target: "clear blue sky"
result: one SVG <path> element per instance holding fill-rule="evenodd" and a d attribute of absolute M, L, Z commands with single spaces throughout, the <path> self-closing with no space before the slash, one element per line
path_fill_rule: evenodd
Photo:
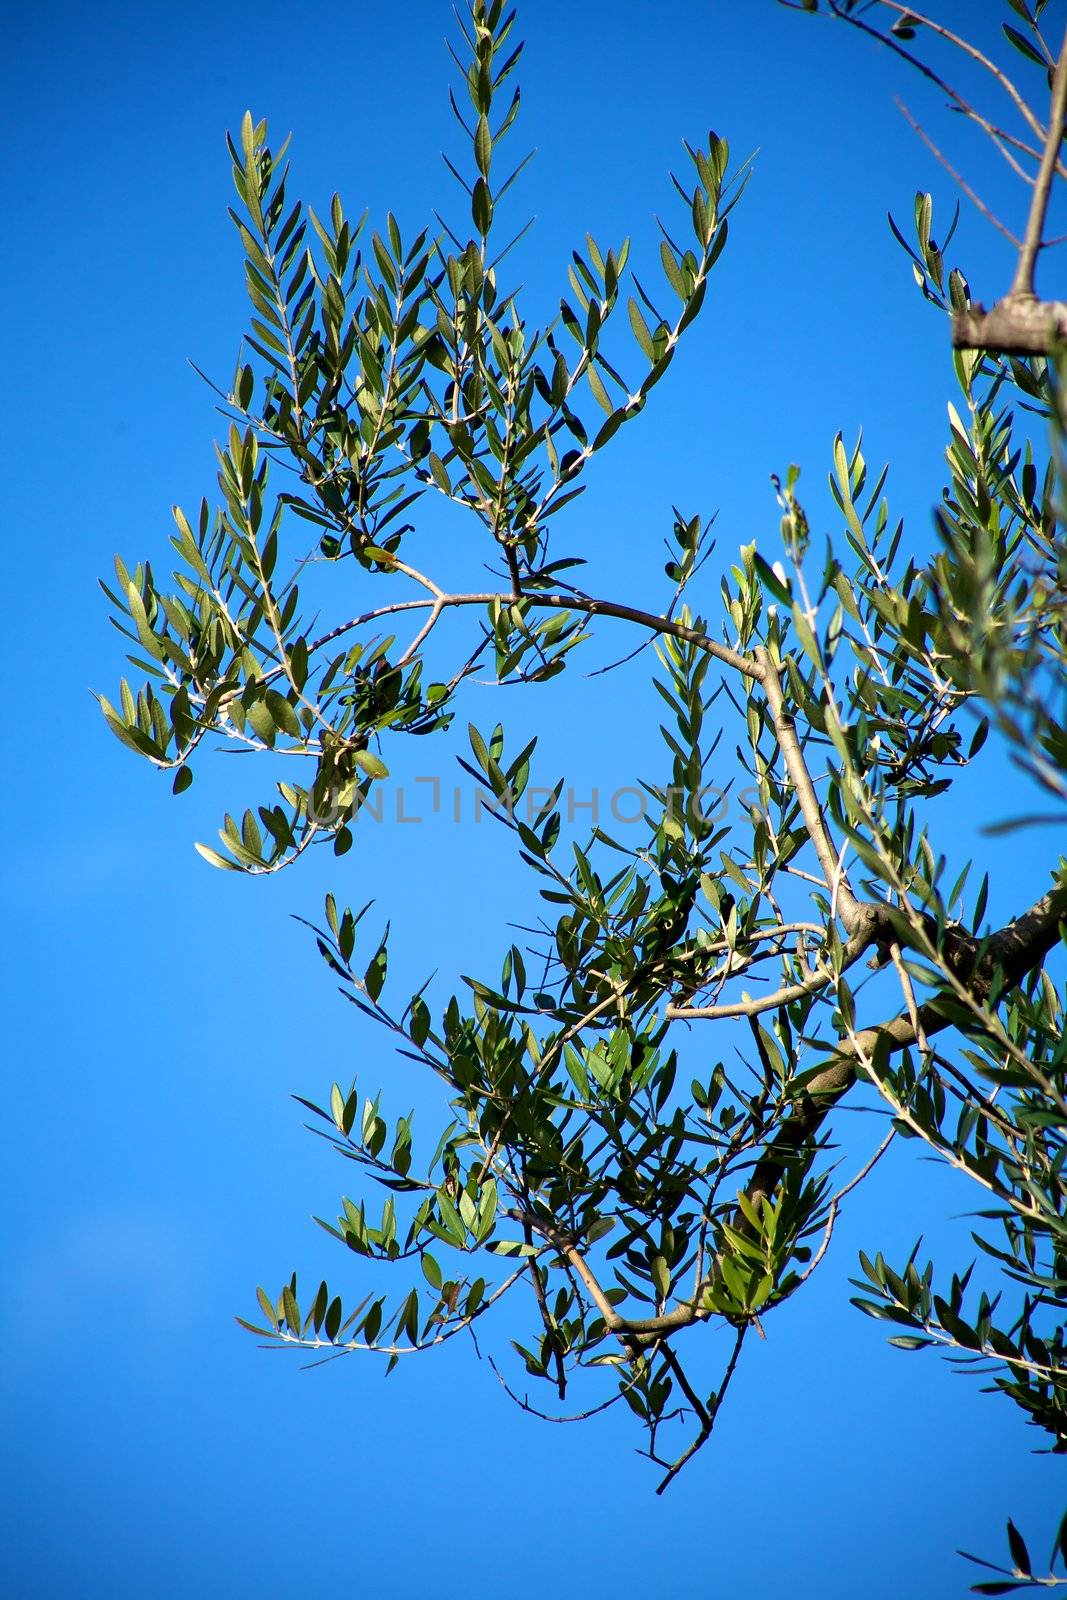
<path fill-rule="evenodd" d="M 6 403 L 0 488 L 10 547 L 6 635 L 6 848 L 5 1339 L 0 1373 L 7 1480 L 0 1498 L 1 1589 L 19 1600 L 284 1596 L 300 1589 L 394 1597 L 431 1591 L 524 1596 L 677 1592 L 723 1599 L 964 1594 L 970 1576 L 952 1547 L 998 1551 L 1009 1511 L 1044 1545 L 1063 1479 L 1009 1406 L 932 1358 L 887 1350 L 882 1329 L 846 1304 L 858 1247 L 904 1256 L 917 1236 L 966 1242 L 970 1195 L 907 1148 L 894 1152 L 844 1217 L 825 1267 L 748 1355 L 715 1440 L 661 1501 L 625 1418 L 554 1429 L 521 1415 L 458 1342 L 392 1375 L 356 1357 L 308 1374 L 287 1354 L 262 1354 L 231 1319 L 251 1311 L 255 1283 L 346 1275 L 347 1259 L 308 1220 L 332 1209 L 350 1176 L 301 1126 L 291 1093 L 322 1096 L 333 1077 L 393 1085 L 400 1110 L 420 1091 L 334 990 L 294 912 L 316 916 L 325 886 L 359 904 L 374 895 L 393 917 L 401 975 L 495 969 L 503 924 L 532 904 L 500 840 L 441 822 L 382 829 L 339 864 L 326 859 L 260 884 L 212 872 L 192 851 L 235 796 L 233 769 L 206 773 L 182 801 L 108 736 L 88 689 L 113 694 L 122 654 L 95 583 L 116 552 L 165 562 L 170 505 L 212 493 L 217 414 L 186 358 L 227 384 L 245 319 L 239 246 L 224 212 L 233 195 L 223 137 L 248 106 L 293 138 L 293 192 L 321 205 L 337 187 L 352 213 L 395 210 L 407 234 L 460 200 L 438 156 L 456 145 L 446 97 L 450 8 L 441 0 L 348 4 L 58 4 L 11 9 L 2 80 Z M 520 263 L 538 317 L 549 314 L 584 231 L 652 258 L 652 214 L 671 207 L 667 171 L 710 126 L 759 159 L 699 327 L 643 416 L 602 461 L 574 515 L 597 573 L 617 597 L 653 605 L 671 504 L 718 513 L 720 558 L 756 537 L 773 555 L 778 517 L 768 475 L 798 461 L 815 527 L 831 527 L 823 490 L 833 434 L 864 426 L 868 459 L 893 461 L 891 492 L 917 550 L 928 547 L 952 374 L 943 325 L 921 302 L 884 217 L 908 218 L 916 187 L 952 208 L 952 186 L 892 107 L 898 89 L 975 171 L 982 150 L 873 47 L 762 0 L 536 2 L 522 7 L 524 110 L 513 148 L 539 147 L 515 203 L 539 218 Z M 506 713 L 520 730 L 551 715 L 548 764 L 604 786 L 635 780 L 659 719 L 639 677 L 584 680 L 574 673 L 531 702 L 478 691 L 468 710 L 483 727 Z M 1007 284 L 1010 256 L 992 229 L 967 212 L 955 255 L 987 302 Z M 1009 914 L 1045 886 L 1050 839 L 1017 834 L 992 915 Z M 993 760 L 977 792 L 940 816 L 962 849 L 992 778 L 1007 810 L 1026 788 Z M 991 37 L 1000 6 L 977 0 L 955 10 Z M 988 196 L 1017 220 L 1021 198 L 994 173 Z M 595 731 L 576 742 L 572 696 L 595 711 Z M 699 603 L 715 612 L 719 556 Z M 434 758 L 448 782 L 458 739 Z"/>

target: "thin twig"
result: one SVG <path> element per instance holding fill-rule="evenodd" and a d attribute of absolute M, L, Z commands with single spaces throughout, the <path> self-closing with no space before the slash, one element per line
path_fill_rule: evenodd
<path fill-rule="evenodd" d="M 1065 114 L 1067 110 L 1067 31 L 1065 33 L 1053 81 L 1048 131 L 1036 180 L 1024 237 L 1010 294 L 1031 297 L 1034 293 L 1034 277 L 1037 258 L 1040 248 L 1056 165 L 1063 139 Z"/>
<path fill-rule="evenodd" d="M 975 46 L 940 23 L 895 0 L 878 0 L 882 5 L 899 16 L 907 16 L 912 25 L 925 27 L 932 33 L 943 38 L 972 59 L 990 74 L 1009 98 L 1017 111 L 1040 142 L 1044 144 L 1046 132 L 1010 78 Z M 970 116 L 974 115 L 972 107 L 927 64 L 907 50 L 894 37 L 882 33 L 851 12 L 843 12 L 835 0 L 830 0 L 830 8 L 834 15 L 872 36 L 899 54 L 950 97 L 960 110 Z"/>
<path fill-rule="evenodd" d="M 554 1415 L 540 1410 L 532 1405 L 526 1397 L 520 1397 L 508 1384 L 491 1356 L 486 1356 L 489 1364 L 508 1397 L 525 1412 L 543 1421 L 559 1424 L 566 1424 L 588 1420 L 605 1411 L 618 1402 L 639 1380 L 639 1374 L 634 1376 L 615 1393 L 606 1400 L 588 1410 L 570 1415 Z"/>
<path fill-rule="evenodd" d="M 523 595 L 523 604 L 538 609 L 568 609 L 591 616 L 609 616 L 649 628 L 653 633 L 670 635 L 696 645 L 718 660 L 757 682 L 763 682 L 763 670 L 757 661 L 709 638 L 699 630 L 665 617 L 630 606 L 580 594 L 528 592 Z M 514 604 L 514 597 L 508 592 L 492 591 L 447 594 L 437 590 L 436 599 L 400 601 L 368 611 L 350 619 L 312 641 L 307 648 L 311 653 L 358 627 L 407 611 L 422 609 Z"/>
<path fill-rule="evenodd" d="M 815 1256 L 793 1286 L 792 1293 L 811 1277 L 825 1256 L 831 1242 L 842 1199 L 866 1178 L 888 1149 L 899 1130 L 892 1125 L 877 1149 L 861 1170 L 839 1191 L 830 1200 L 823 1237 Z"/>
<path fill-rule="evenodd" d="M 896 97 L 895 103 L 909 124 L 962 191 L 976 207 L 1009 241 L 1018 250 L 1022 248 L 1022 243 L 989 208 L 955 168 L 950 163 L 916 119 L 912 115 L 900 97 Z M 1029 184 L 1034 182 L 1023 172 L 1023 176 Z"/>
<path fill-rule="evenodd" d="M 721 1384 L 713 1399 L 710 1411 L 697 1400 L 676 1358 L 666 1345 L 663 1353 L 679 1380 L 680 1385 L 702 1422 L 701 1429 L 696 1438 L 669 1468 L 665 1476 L 656 1488 L 657 1495 L 661 1495 L 686 1464 L 699 1450 L 711 1434 L 721 1404 L 733 1376 L 749 1326 L 746 1322 L 738 1329 L 734 1347 Z"/>
<path fill-rule="evenodd" d="M 828 967 L 815 972 L 808 978 L 759 998 L 717 1005 L 698 1007 L 667 1005 L 664 1015 L 671 1020 L 691 1020 L 733 1017 L 752 1017 L 771 1009 L 786 1005 L 833 983 L 838 974 Z M 870 945 L 871 937 L 867 927 L 863 927 L 850 938 L 844 949 L 842 971 L 853 965 Z"/>

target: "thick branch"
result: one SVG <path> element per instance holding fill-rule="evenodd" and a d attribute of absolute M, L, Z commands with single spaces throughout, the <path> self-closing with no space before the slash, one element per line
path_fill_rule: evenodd
<path fill-rule="evenodd" d="M 859 1031 L 837 1045 L 828 1064 L 805 1084 L 791 1112 L 756 1164 L 746 1188 L 746 1197 L 754 1206 L 774 1193 L 785 1171 L 810 1144 L 831 1110 L 855 1083 L 859 1062 L 878 1047 L 893 1054 L 953 1025 L 934 1000 L 920 1006 L 914 1019 L 905 1013 Z M 1060 927 L 1067 918 L 1067 883 L 1058 884 L 1032 907 L 990 937 L 976 967 L 974 950 L 968 966 L 962 949 L 957 957 L 977 998 L 987 999 L 998 971 L 1012 988 L 1040 964 L 1060 939 Z M 702 1304 L 703 1295 L 714 1283 L 714 1268 L 689 1297 L 659 1317 L 621 1321 L 620 1336 L 632 1335 L 644 1344 L 709 1317 Z M 879 912 L 881 907 L 858 907 L 861 918 Z M 747 1231 L 748 1223 L 739 1214 L 734 1224 Z M 874 941 L 874 923 L 880 919 L 872 915 L 870 943 Z"/>
<path fill-rule="evenodd" d="M 1057 344 L 1067 341 L 1067 303 L 1060 301 L 1041 301 L 1030 295 L 1008 295 L 987 311 L 979 302 L 954 313 L 952 321 L 952 346 L 957 349 L 971 349 L 1006 355 L 1048 355 Z"/>
<path fill-rule="evenodd" d="M 883 1040 L 892 1054 L 917 1042 L 920 1035 L 929 1036 L 951 1025 L 933 1000 L 919 1007 L 914 1020 L 906 1013 L 856 1033 L 851 1042 L 841 1042 L 828 1066 L 807 1084 L 794 1110 L 757 1164 L 746 1192 L 751 1201 L 772 1193 L 789 1162 L 812 1139 L 832 1107 L 854 1083 L 858 1061 Z M 989 996 L 998 969 L 1012 988 L 1043 961 L 1059 939 L 1059 925 L 1067 915 L 1067 885 L 1058 885 L 1026 912 L 990 937 L 977 969 L 960 946 L 950 958 L 957 976 L 965 978 L 979 1000 Z"/>

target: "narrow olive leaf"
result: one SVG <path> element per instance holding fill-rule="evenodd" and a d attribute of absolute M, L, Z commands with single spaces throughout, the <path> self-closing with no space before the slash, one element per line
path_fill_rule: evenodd
<path fill-rule="evenodd" d="M 610 440 L 629 417 L 636 414 L 638 407 L 632 410 L 622 407 L 612 412 L 593 439 L 592 447 L 593 451 L 599 450 Z"/>
<path fill-rule="evenodd" d="M 236 861 L 226 858 L 210 847 L 199 842 L 194 842 L 194 849 L 210 864 L 220 869 L 227 870 L 241 870 Z"/>
<path fill-rule="evenodd" d="M 268 689 L 265 695 L 266 706 L 273 721 L 277 727 L 294 738 L 300 738 L 302 731 L 295 710 L 289 700 L 276 690 Z"/>
<path fill-rule="evenodd" d="M 481 113 L 477 124 L 474 139 L 474 151 L 477 164 L 482 177 L 488 178 L 491 163 L 493 142 L 487 117 Z"/>
<path fill-rule="evenodd" d="M 414 996 L 410 1006 L 409 1029 L 411 1039 L 418 1046 L 422 1046 L 426 1041 L 430 1028 L 430 1013 L 425 1001 L 419 996 Z"/>
<path fill-rule="evenodd" d="M 587 369 L 586 376 L 594 396 L 603 409 L 610 414 L 613 410 L 612 402 L 604 384 L 592 362 Z"/>
<path fill-rule="evenodd" d="M 435 484 L 445 495 L 451 495 L 452 489 L 450 479 L 442 461 L 434 452 L 430 451 L 426 458 L 426 463 Z"/>
<path fill-rule="evenodd" d="M 369 777 L 376 779 L 382 779 L 389 776 L 389 769 L 377 755 L 368 750 L 356 750 L 353 754 L 353 760 Z"/>
<path fill-rule="evenodd" d="M 338 1084 L 334 1083 L 331 1088 L 330 1101 L 331 1113 L 335 1123 L 340 1131 L 345 1132 L 345 1097 Z"/>
<path fill-rule="evenodd" d="M 276 740 L 276 725 L 265 700 L 256 699 L 247 708 L 247 717 L 256 735 L 269 748 L 273 748 Z"/>
<path fill-rule="evenodd" d="M 667 241 L 663 240 L 660 247 L 661 261 L 665 275 L 669 283 L 681 300 L 685 301 L 688 296 L 688 287 L 679 266 L 676 256 Z"/>
<path fill-rule="evenodd" d="M 441 1289 L 443 1281 L 441 1269 L 435 1258 L 428 1252 L 424 1251 L 421 1256 L 421 1265 L 423 1273 L 430 1287 L 437 1291 Z"/>
<path fill-rule="evenodd" d="M 650 362 L 654 362 L 656 358 L 656 346 L 651 332 L 637 302 L 632 296 L 628 298 L 628 316 L 635 337 L 642 352 Z"/>
<path fill-rule="evenodd" d="M 491 229 L 493 214 L 493 203 L 489 187 L 484 177 L 479 177 L 475 184 L 472 196 L 471 210 L 472 218 L 479 234 L 484 238 Z"/>
<path fill-rule="evenodd" d="M 286 1322 L 293 1334 L 299 1337 L 301 1332 L 301 1320 L 299 1308 L 296 1298 L 291 1286 L 286 1284 L 282 1292 L 282 1305 Z"/>
<path fill-rule="evenodd" d="M 277 1327 L 278 1324 L 274 1306 L 262 1287 L 257 1287 L 256 1293 L 259 1304 L 268 1320 L 273 1327 Z"/>
<path fill-rule="evenodd" d="M 1037 49 L 1016 29 L 1005 23 L 1002 27 L 1005 35 L 1015 48 L 1026 58 L 1043 69 L 1047 69 L 1047 63 Z"/>
<path fill-rule="evenodd" d="M 821 668 L 822 658 L 818 645 L 807 618 L 800 605 L 794 602 L 791 608 L 793 626 L 805 654 L 816 668 Z"/>
<path fill-rule="evenodd" d="M 154 759 L 159 759 L 161 754 L 153 741 L 136 726 L 127 725 L 103 695 L 98 697 L 98 702 L 110 729 L 120 741 L 139 754 Z"/>
<path fill-rule="evenodd" d="M 787 582 L 777 574 L 774 570 L 757 551 L 753 551 L 754 565 L 763 584 L 768 589 L 777 601 L 792 609 L 793 599 L 791 590 Z"/>
<path fill-rule="evenodd" d="M 127 599 L 130 615 L 134 622 L 142 647 L 157 660 L 166 660 L 166 650 L 149 623 L 143 599 L 137 585 L 131 580 L 127 587 Z"/>
<path fill-rule="evenodd" d="M 1021 1534 L 1013 1522 L 1009 1519 L 1006 1526 L 1007 1535 L 1012 1558 L 1018 1571 L 1027 1577 L 1031 1576 L 1031 1562 L 1027 1546 Z"/>

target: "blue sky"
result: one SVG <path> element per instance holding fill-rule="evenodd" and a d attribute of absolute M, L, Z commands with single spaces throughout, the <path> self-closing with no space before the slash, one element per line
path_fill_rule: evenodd
<path fill-rule="evenodd" d="M 4 1424 L 9 1474 L 0 1505 L 5 1593 L 34 1600 L 288 1595 L 296 1584 L 393 1597 L 440 1587 L 515 1596 L 677 1588 L 724 1600 L 761 1590 L 795 1598 L 964 1593 L 969 1577 L 952 1547 L 997 1551 L 1009 1511 L 1042 1543 L 1060 1510 L 1056 1474 L 1008 1406 L 930 1357 L 904 1357 L 846 1303 L 858 1247 L 904 1256 L 919 1233 L 966 1251 L 968 1193 L 908 1147 L 893 1152 L 844 1216 L 825 1267 L 748 1355 L 714 1441 L 661 1501 L 625 1418 L 554 1429 L 518 1414 L 465 1345 L 407 1363 L 386 1382 L 376 1364 L 350 1359 L 308 1374 L 287 1354 L 261 1354 L 231 1319 L 251 1311 L 255 1283 L 345 1275 L 347 1260 L 308 1220 L 332 1210 L 348 1176 L 302 1126 L 290 1094 L 322 1096 L 334 1078 L 388 1084 L 402 1110 L 421 1090 L 342 1001 L 292 913 L 317 916 L 325 887 L 392 916 L 401 977 L 496 970 L 504 925 L 532 903 L 500 837 L 432 817 L 262 883 L 212 872 L 192 851 L 243 792 L 223 761 L 180 800 L 108 735 L 88 690 L 113 694 L 123 659 L 96 583 L 115 553 L 165 561 L 170 506 L 212 494 L 218 414 L 188 359 L 226 385 L 246 316 L 224 136 L 248 107 L 294 138 L 292 192 L 321 205 L 339 188 L 351 213 L 395 211 L 407 235 L 461 201 L 438 156 L 457 147 L 447 103 L 449 7 L 435 0 L 380 4 L 122 6 L 28 6 L 10 18 L 2 99 L 8 392 L 0 498 L 13 552 L 7 614 L 7 1029 Z M 514 202 L 538 221 L 517 262 L 537 320 L 552 314 L 572 247 L 632 235 L 639 268 L 656 250 L 652 214 L 670 209 L 668 170 L 712 126 L 757 163 L 698 327 L 644 414 L 597 463 L 589 493 L 570 513 L 597 581 L 638 604 L 654 605 L 671 505 L 718 514 L 718 545 L 698 604 L 714 615 L 720 565 L 754 537 L 773 558 L 778 517 L 768 475 L 800 462 L 802 496 L 821 532 L 832 437 L 864 427 L 867 459 L 894 463 L 889 490 L 917 551 L 928 547 L 952 374 L 944 326 L 922 303 L 884 218 L 907 219 L 917 187 L 951 210 L 953 186 L 892 107 L 898 90 L 971 171 L 989 172 L 981 147 L 872 47 L 763 0 L 571 5 L 544 0 L 522 7 L 524 107 L 513 148 L 539 147 Z M 475 690 L 471 718 L 545 730 L 546 762 L 605 790 L 638 776 L 658 719 L 640 674 L 584 680 L 574 672 L 532 700 Z M 966 211 L 954 255 L 987 302 L 1008 284 L 1011 254 L 990 227 Z M 992 757 L 976 787 L 938 815 L 965 851 L 993 782 L 1004 809 L 1027 809 L 1026 785 Z M 1048 835 L 1019 834 L 990 913 L 1009 915 L 1046 885 Z M 986 198 L 1016 221 L 1022 198 L 993 171 Z M 1000 7 L 983 0 L 954 10 L 991 38 Z M 450 784 L 458 737 L 433 759 Z"/>

